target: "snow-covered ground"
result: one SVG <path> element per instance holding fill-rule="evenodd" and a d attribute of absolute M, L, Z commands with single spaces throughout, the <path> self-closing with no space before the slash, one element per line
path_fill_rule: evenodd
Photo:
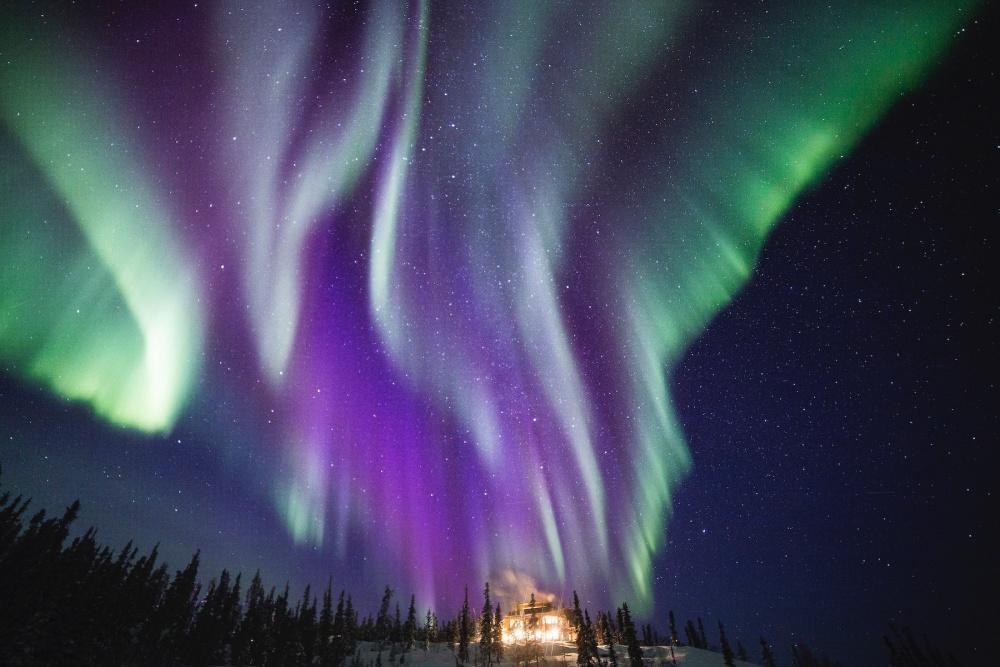
<path fill-rule="evenodd" d="M 406 667 L 456 667 L 456 654 L 445 643 L 431 644 L 429 651 L 419 646 L 406 653 L 402 665 Z M 722 667 L 724 663 L 722 653 L 688 647 L 673 647 L 673 660 L 684 667 Z M 575 643 L 546 642 L 540 644 L 541 652 L 540 667 L 551 666 L 575 665 L 577 656 Z M 674 664 L 671 657 L 670 647 L 666 646 L 643 647 L 644 662 L 651 667 L 669 667 Z M 361 642 L 361 657 L 364 664 L 374 663 L 378 652 L 374 643 Z M 392 667 L 400 664 L 400 655 L 396 655 L 394 660 L 390 660 L 390 649 L 387 645 L 382 651 L 381 666 Z M 619 667 L 630 667 L 625 645 L 616 645 L 616 653 Z M 511 660 L 511 647 L 506 647 L 506 653 L 500 667 L 516 667 Z M 469 667 L 474 667 L 477 645 L 471 645 Z M 735 660 L 737 667 L 755 667 L 755 663 Z M 608 656 L 607 647 L 600 647 L 601 660 L 606 660 Z"/>

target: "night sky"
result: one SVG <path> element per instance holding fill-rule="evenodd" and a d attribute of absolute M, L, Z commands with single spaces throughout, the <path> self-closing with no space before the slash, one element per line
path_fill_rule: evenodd
<path fill-rule="evenodd" d="M 997 88 L 996 13 L 966 2 L 897 3 L 371 3 L 153 3 L 140 7 L 15 3 L 0 32 L 0 483 L 54 511 L 80 497 L 82 526 L 94 524 L 105 543 L 154 545 L 178 568 L 200 547 L 204 572 L 260 569 L 271 583 L 334 582 L 372 606 L 386 582 L 449 616 L 488 577 L 509 600 L 534 590 L 564 596 L 576 588 L 592 611 L 627 601 L 664 631 L 667 611 L 724 623 L 749 648 L 762 633 L 781 648 L 800 640 L 849 664 L 878 664 L 886 621 L 911 625 L 971 664 L 987 664 L 986 641 L 1000 616 L 986 601 L 996 584 L 992 485 L 998 432 L 996 263 L 1000 138 L 990 100 Z"/>

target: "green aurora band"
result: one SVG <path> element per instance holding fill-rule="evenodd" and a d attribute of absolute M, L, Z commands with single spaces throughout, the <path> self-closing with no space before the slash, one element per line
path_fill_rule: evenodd
<path fill-rule="evenodd" d="M 184 222 L 147 175 L 152 172 L 119 107 L 127 104 L 111 87 L 100 82 L 61 46 L 47 40 L 45 35 L 15 35 L 11 25 L 3 36 L 5 62 L 0 70 L 0 114 L 9 133 L 2 140 L 3 175 L 0 214 L 0 356 L 14 373 L 47 386 L 61 397 L 90 404 L 99 415 L 115 424 L 148 432 L 169 431 L 185 405 L 200 364 L 204 320 L 194 259 L 174 230 Z"/>
<path fill-rule="evenodd" d="M 813 29 L 789 43 L 773 35 L 758 35 L 745 46 L 749 57 L 730 58 L 717 64 L 720 70 L 735 73 L 734 79 L 698 92 L 702 101 L 690 114 L 699 121 L 681 136 L 665 139 L 653 149 L 672 156 L 677 170 L 633 194 L 651 224 L 641 224 L 639 251 L 621 264 L 618 288 L 630 315 L 620 334 L 628 343 L 634 365 L 633 401 L 645 418 L 636 420 L 635 440 L 640 454 L 634 458 L 638 520 L 629 539 L 631 584 L 648 601 L 651 562 L 662 543 L 673 488 L 691 461 L 669 397 L 669 376 L 686 348 L 747 282 L 767 235 L 801 194 L 824 175 L 905 92 L 919 85 L 968 15 L 957 3 L 893 5 L 868 4 L 858 10 L 849 33 L 825 26 L 842 25 L 851 9 L 786 9 L 773 18 L 778 25 L 806 24 Z M 631 213 L 626 203 L 620 212 L 624 220 Z"/>

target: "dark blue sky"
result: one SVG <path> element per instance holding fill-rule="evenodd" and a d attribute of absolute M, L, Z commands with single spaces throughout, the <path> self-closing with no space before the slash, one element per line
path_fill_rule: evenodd
<path fill-rule="evenodd" d="M 722 618 L 747 645 L 761 633 L 785 643 L 794 637 L 850 664 L 873 664 L 881 658 L 880 631 L 889 619 L 927 633 L 970 664 L 989 664 L 988 647 L 1000 618 L 987 599 L 997 580 L 994 492 L 998 427 L 998 207 L 1000 188 L 1000 141 L 991 94 L 998 86 L 996 51 L 988 43 L 995 18 L 986 16 L 971 29 L 926 88 L 906 98 L 865 142 L 792 210 L 768 242 L 751 283 L 690 350 L 672 383 L 694 458 L 694 473 L 679 491 L 657 586 L 665 603 L 686 614 Z"/>

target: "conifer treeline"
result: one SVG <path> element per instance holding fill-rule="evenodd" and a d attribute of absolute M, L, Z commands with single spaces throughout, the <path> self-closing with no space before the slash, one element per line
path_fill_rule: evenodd
<path fill-rule="evenodd" d="M 141 556 L 131 542 L 119 551 L 97 544 L 94 528 L 66 544 L 69 528 L 80 512 L 77 501 L 59 517 L 49 517 L 41 510 L 25 522 L 29 501 L 0 494 L 0 665 L 74 664 L 131 665 L 216 665 L 223 664 L 337 667 L 346 664 L 361 667 L 356 651 L 359 640 L 392 644 L 393 651 L 406 652 L 418 641 L 436 642 L 438 632 L 436 616 L 428 610 L 424 625 L 418 627 L 413 597 L 405 624 L 400 619 L 398 605 L 393 620 L 387 613 L 392 593 L 388 588 L 378 617 L 360 619 L 351 597 L 342 590 L 335 602 L 330 583 L 318 601 L 308 585 L 300 599 L 292 600 L 288 588 L 266 590 L 258 571 L 243 594 L 242 576 L 224 571 L 203 590 L 198 581 L 200 554 L 196 552 L 186 567 L 171 574 L 166 563 L 160 562 L 157 548 Z"/>
<path fill-rule="evenodd" d="M 392 588 L 386 587 L 376 616 L 360 617 L 349 594 L 342 590 L 336 597 L 329 581 L 319 600 L 308 585 L 301 597 L 291 598 L 288 587 L 265 589 L 258 571 L 244 593 L 242 575 L 224 571 L 203 590 L 199 582 L 200 553 L 195 553 L 187 565 L 171 574 L 166 563 L 160 562 L 157 547 L 144 556 L 130 543 L 117 552 L 98 543 L 93 527 L 66 545 L 70 527 L 80 511 L 76 501 L 59 517 L 49 517 L 41 510 L 26 520 L 29 501 L 0 494 L 0 665 L 75 664 L 130 665 L 257 665 L 343 667 L 382 667 L 382 652 L 387 649 L 386 665 L 405 665 L 407 653 L 417 646 L 429 651 L 431 643 L 447 642 L 456 653 L 456 663 L 491 667 L 504 659 L 501 605 L 493 606 L 488 582 L 483 590 L 484 604 L 477 618 L 470 610 L 468 590 L 459 616 L 443 622 L 429 608 L 419 623 L 413 595 L 404 622 Z M 641 641 L 626 602 L 613 613 L 599 611 L 593 620 L 574 592 L 574 606 L 570 620 L 576 634 L 577 664 L 587 667 L 619 667 L 615 645 L 624 647 L 630 667 L 648 666 L 641 646 L 660 646 L 660 636 L 651 624 L 641 626 Z M 892 667 L 956 667 L 954 656 L 944 656 L 925 640 L 920 646 L 908 631 L 892 627 L 884 639 Z M 725 666 L 751 659 L 739 639 L 734 652 L 719 622 L 719 648 L 710 647 L 701 618 L 683 626 L 687 645 L 722 652 Z M 539 620 L 532 611 L 527 622 L 529 639 L 510 647 L 508 661 L 526 665 L 539 664 L 541 649 L 530 637 Z M 834 667 L 838 664 L 799 645 L 792 647 L 792 667 Z M 669 612 L 668 664 L 673 663 L 673 647 L 682 646 L 673 611 Z M 760 638 L 761 666 L 777 667 L 770 644 Z M 378 657 L 364 661 L 358 643 L 371 641 Z"/>

